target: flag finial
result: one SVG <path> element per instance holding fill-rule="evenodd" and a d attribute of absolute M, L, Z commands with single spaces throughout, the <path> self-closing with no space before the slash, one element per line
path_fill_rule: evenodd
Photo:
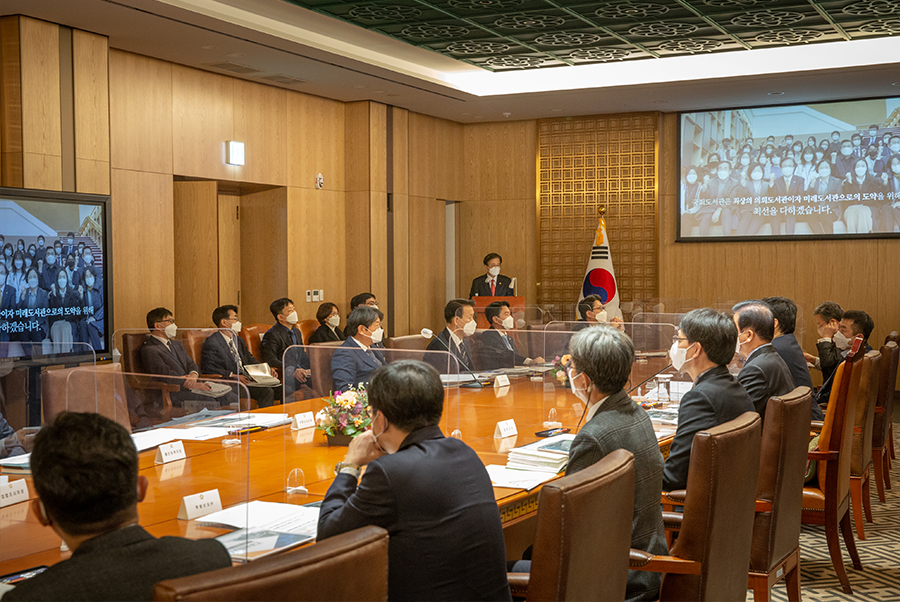
<path fill-rule="evenodd" d="M 606 209 L 605 205 L 602 205 L 598 207 L 598 213 L 601 217 L 605 215 Z"/>

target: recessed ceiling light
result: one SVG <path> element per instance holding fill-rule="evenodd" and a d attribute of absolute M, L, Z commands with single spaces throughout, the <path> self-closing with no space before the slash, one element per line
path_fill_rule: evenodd
<path fill-rule="evenodd" d="M 231 58 L 242 58 L 246 57 L 246 53 L 235 52 L 234 53 L 230 53 L 226 54 L 226 57 Z"/>
<path fill-rule="evenodd" d="M 552 112 L 560 112 L 563 110 L 560 108 L 556 108 L 552 109 Z"/>
<path fill-rule="evenodd" d="M 199 47 L 204 50 L 214 50 L 218 49 L 218 47 L 214 45 L 206 45 Z"/>
<path fill-rule="evenodd" d="M 364 89 L 368 86 L 362 85 L 356 85 L 352 87 L 355 89 Z"/>
<path fill-rule="evenodd" d="M 894 82 L 890 85 L 895 86 L 900 86 L 900 81 L 896 82 Z"/>
<path fill-rule="evenodd" d="M 671 102 L 667 100 L 657 100 L 653 102 L 655 103 L 653 104 L 661 105 L 668 104 Z"/>
<path fill-rule="evenodd" d="M 786 94 L 782 91 L 774 91 L 772 92 L 768 92 L 767 95 L 772 96 L 778 96 Z"/>

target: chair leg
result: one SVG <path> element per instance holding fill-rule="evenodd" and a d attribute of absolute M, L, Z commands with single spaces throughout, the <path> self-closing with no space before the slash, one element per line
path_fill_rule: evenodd
<path fill-rule="evenodd" d="M 885 452 L 882 459 L 884 467 L 883 470 L 885 488 L 889 490 L 890 488 L 891 490 L 890 471 L 891 467 L 890 454 Z"/>
<path fill-rule="evenodd" d="M 896 459 L 894 450 L 893 431 L 892 422 L 889 428 L 889 436 L 890 458 L 892 459 Z"/>
<path fill-rule="evenodd" d="M 876 485 L 877 495 L 880 502 L 885 504 L 884 462 L 885 448 L 879 448 L 877 449 L 873 449 L 872 454 L 873 458 L 874 478 Z"/>
<path fill-rule="evenodd" d="M 850 483 L 850 488 L 851 504 L 854 522 L 856 529 L 857 537 L 861 540 L 865 540 L 862 501 L 862 488 L 861 477 L 851 476 Z"/>
<path fill-rule="evenodd" d="M 826 538 L 830 555 L 834 569 L 845 593 L 852 595 L 852 591 L 844 566 L 840 545 L 838 531 L 838 525 L 826 520 L 825 529 L 826 527 Z M 847 513 L 843 517 L 847 519 Z M 852 540 L 852 533 L 850 539 Z"/>
<path fill-rule="evenodd" d="M 865 513 L 866 522 L 873 523 L 870 493 L 871 486 L 868 468 L 862 480 L 862 496 L 864 513 Z"/>
<path fill-rule="evenodd" d="M 859 570 L 863 570 L 859 555 L 854 540 L 851 526 L 849 513 L 845 513 L 840 522 L 840 526 L 843 538 L 852 562 L 854 569 Z"/>
<path fill-rule="evenodd" d="M 764 577 L 754 582 L 753 591 L 753 596 L 754 602 L 769 602 L 770 598 L 770 593 L 766 578 Z"/>
<path fill-rule="evenodd" d="M 801 602 L 800 569 L 800 564 L 799 551 L 797 557 L 797 565 L 785 575 L 785 583 L 789 602 Z"/>

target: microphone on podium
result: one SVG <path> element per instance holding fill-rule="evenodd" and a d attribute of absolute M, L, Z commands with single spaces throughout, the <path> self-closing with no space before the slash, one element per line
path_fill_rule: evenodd
<path fill-rule="evenodd" d="M 466 387 L 467 386 L 473 386 L 482 387 L 484 386 L 466 364 L 459 359 L 450 349 L 444 341 L 438 337 L 434 337 L 450 354 L 457 362 L 460 365 L 473 377 L 473 384 L 461 384 L 460 386 Z M 427 339 L 431 339 L 434 335 L 433 331 L 427 328 L 423 328 L 420 333 L 423 338 Z"/>

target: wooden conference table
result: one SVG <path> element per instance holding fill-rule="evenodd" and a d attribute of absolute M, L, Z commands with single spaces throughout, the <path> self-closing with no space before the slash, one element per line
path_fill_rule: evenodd
<path fill-rule="evenodd" d="M 288 425 L 242 436 L 241 446 L 223 447 L 221 438 L 204 441 L 184 441 L 187 459 L 158 465 L 154 464 L 156 449 L 141 452 L 138 469 L 150 482 L 146 498 L 138 507 L 140 524 L 155 536 L 175 535 L 197 539 L 221 535 L 227 531 L 176 518 L 183 497 L 217 488 L 224 508 L 251 500 L 303 504 L 323 499 L 334 477 L 333 466 L 346 455 L 347 447 L 329 446 L 321 431 L 292 431 Z M 533 432 L 541 430 L 550 407 L 557 408 L 558 420 L 571 428 L 579 421 L 571 404 L 577 400 L 567 389 L 521 377 L 511 379 L 511 385 L 506 392 L 493 389 L 450 389 L 441 426 L 445 436 L 459 428 L 463 440 L 475 450 L 486 464 L 506 464 L 507 449 L 537 440 Z M 68 552 L 60 552 L 60 538 L 49 528 L 42 527 L 32 512 L 30 501 L 0 509 L 0 575 L 44 564 L 51 565 L 69 556 Z M 519 489 L 494 488 L 503 521 L 509 558 L 518 558 L 533 537 L 539 487 L 529 492 Z M 255 411 L 293 414 L 319 411 L 323 404 L 321 399 L 312 399 Z M 308 494 L 289 494 L 285 492 L 288 476 L 298 467 L 303 473 Z M 511 418 L 515 420 L 518 432 L 515 440 L 493 438 L 496 422 Z M 671 435 L 661 434 L 660 446 L 667 455 Z M 31 499 L 36 497 L 31 478 L 27 477 Z"/>

